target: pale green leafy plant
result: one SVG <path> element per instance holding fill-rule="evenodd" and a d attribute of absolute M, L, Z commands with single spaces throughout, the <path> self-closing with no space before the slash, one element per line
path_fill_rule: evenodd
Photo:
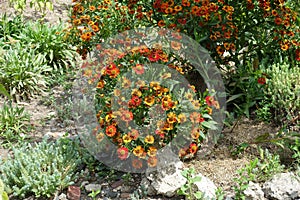
<path fill-rule="evenodd" d="M 282 64 L 275 64 L 265 70 L 266 73 L 269 77 L 267 84 L 267 89 L 265 90 L 265 94 L 264 99 L 266 103 L 262 108 L 262 112 L 270 110 L 270 112 L 266 114 L 268 115 L 271 113 L 271 116 L 275 118 L 276 122 L 288 124 L 296 124 L 300 119 L 299 113 L 300 113 L 300 67 L 293 67 L 286 63 Z"/>
<path fill-rule="evenodd" d="M 9 155 L 6 160 L 0 160 L 0 177 L 3 181 L 5 185 L 7 193 L 19 199 L 33 194 L 36 198 L 43 197 L 51 197 L 55 192 L 60 191 L 72 184 L 76 178 L 77 168 L 80 163 L 80 157 L 78 152 L 79 140 L 71 140 L 67 138 L 61 138 L 56 141 L 48 143 L 46 139 L 41 142 L 33 144 L 25 144 L 18 148 L 13 148 L 13 156 Z"/>
<path fill-rule="evenodd" d="M 194 191 L 195 186 L 195 182 L 197 182 L 201 181 L 201 177 L 197 176 L 195 176 L 195 169 L 193 168 L 188 168 L 190 169 L 186 169 L 181 172 L 182 176 L 187 179 L 187 182 L 179 189 L 177 193 L 180 195 L 184 195 L 188 200 L 202 199 L 204 198 L 204 194 L 202 192 L 198 191 Z"/>

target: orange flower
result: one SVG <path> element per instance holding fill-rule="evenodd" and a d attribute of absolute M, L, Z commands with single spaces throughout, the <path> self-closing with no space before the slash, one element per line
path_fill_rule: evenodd
<path fill-rule="evenodd" d="M 199 7 L 195 5 L 195 7 L 194 5 L 191 9 L 191 13 L 194 15 L 196 15 L 199 9 Z"/>
<path fill-rule="evenodd" d="M 173 13 L 173 8 L 171 7 L 167 7 L 169 8 L 165 9 L 165 13 L 168 14 Z"/>
<path fill-rule="evenodd" d="M 158 23 L 159 28 L 160 27 L 164 27 L 166 25 L 164 21 L 165 20 L 160 20 Z"/>
<path fill-rule="evenodd" d="M 98 32 L 100 30 L 98 26 L 96 25 L 92 25 L 92 28 L 94 32 Z"/>
<path fill-rule="evenodd" d="M 137 169 L 138 169 L 142 168 L 143 164 L 143 162 L 141 160 L 137 159 L 133 159 L 132 162 L 132 166 Z"/>
<path fill-rule="evenodd" d="M 110 137 L 113 137 L 116 133 L 117 130 L 115 126 L 113 125 L 111 125 L 107 127 L 106 130 L 106 135 Z"/>
<path fill-rule="evenodd" d="M 146 142 L 144 143 L 153 144 L 154 142 L 154 137 L 151 135 L 147 135 L 144 140 Z"/>
<path fill-rule="evenodd" d="M 103 133 L 99 133 L 96 137 L 97 141 L 100 142 L 103 140 L 104 136 L 104 134 Z"/>
<path fill-rule="evenodd" d="M 200 136 L 199 130 L 200 132 L 199 128 L 193 128 L 191 132 L 191 137 L 195 140 L 199 138 Z"/>
<path fill-rule="evenodd" d="M 125 134 L 125 136 L 124 134 L 122 138 L 124 143 L 128 143 L 132 141 L 132 138 L 127 134 Z"/>
<path fill-rule="evenodd" d="M 138 157 L 139 157 L 143 156 L 144 150 L 142 147 L 143 146 L 138 145 L 140 146 L 135 147 L 133 150 L 133 154 Z"/>
<path fill-rule="evenodd" d="M 128 110 L 124 110 L 122 113 L 122 115 L 121 119 L 126 122 L 132 121 L 133 119 L 133 113 L 132 112 Z"/>
<path fill-rule="evenodd" d="M 225 42 L 223 45 L 224 45 L 224 47 L 227 51 L 230 50 L 230 43 Z"/>
<path fill-rule="evenodd" d="M 115 78 L 119 75 L 120 71 L 120 69 L 114 64 L 112 64 L 106 67 L 106 72 L 109 76 L 111 78 Z"/>
<path fill-rule="evenodd" d="M 187 152 L 187 150 L 183 148 L 181 148 L 178 153 L 179 157 L 182 158 L 185 156 L 186 156 Z"/>
<path fill-rule="evenodd" d="M 231 38 L 231 32 L 229 31 L 225 32 L 224 33 L 224 38 L 229 39 Z"/>
<path fill-rule="evenodd" d="M 140 64 L 136 64 L 134 68 L 133 66 L 133 69 L 137 75 L 138 73 L 139 75 L 144 73 L 144 65 Z"/>
<path fill-rule="evenodd" d="M 155 167 L 157 164 L 158 160 L 156 156 L 148 158 L 147 162 L 149 167 Z"/>
<path fill-rule="evenodd" d="M 198 149 L 197 144 L 193 143 L 189 145 L 191 146 L 190 147 L 189 150 L 191 154 L 195 154 L 196 153 Z"/>
<path fill-rule="evenodd" d="M 187 7 L 191 6 L 190 5 L 190 2 L 187 0 L 182 0 L 182 6 Z"/>
<path fill-rule="evenodd" d="M 177 122 L 177 118 L 175 113 L 171 112 L 169 114 L 168 112 L 167 118 L 168 116 L 167 121 L 168 123 L 172 124 Z"/>
<path fill-rule="evenodd" d="M 276 17 L 274 20 L 274 22 L 278 25 L 280 25 L 282 23 L 282 19 L 280 17 Z"/>
<path fill-rule="evenodd" d="M 155 97 L 153 96 L 148 96 L 146 97 L 145 98 L 144 103 L 148 106 L 152 106 L 153 105 L 155 101 Z"/>
<path fill-rule="evenodd" d="M 190 114 L 190 119 L 192 123 L 200 123 L 204 121 L 204 120 L 201 115 L 201 114 L 197 112 L 194 112 Z"/>
<path fill-rule="evenodd" d="M 151 87 L 156 91 L 161 89 L 160 83 L 155 81 L 151 81 L 153 82 L 150 82 L 150 87 Z"/>
<path fill-rule="evenodd" d="M 271 12 L 273 16 L 277 17 L 278 15 L 277 11 L 276 10 L 272 10 L 272 12 Z"/>
<path fill-rule="evenodd" d="M 151 157 L 156 156 L 157 150 L 157 148 L 153 146 L 149 147 L 149 150 L 147 152 L 147 154 Z"/>
<path fill-rule="evenodd" d="M 122 87 L 127 88 L 129 88 L 131 85 L 131 81 L 125 77 L 123 77 L 122 83 Z"/>
<path fill-rule="evenodd" d="M 179 123 L 183 123 L 186 122 L 187 118 L 185 114 L 183 113 L 182 113 L 178 115 L 178 119 Z"/>
<path fill-rule="evenodd" d="M 118 157 L 122 160 L 123 160 L 127 159 L 128 155 L 128 149 L 126 147 L 122 147 L 117 150 Z"/>
<path fill-rule="evenodd" d="M 139 134 L 138 130 L 134 129 L 132 129 L 131 132 L 128 133 L 129 137 L 131 137 L 132 140 L 136 140 L 139 136 Z"/>
<path fill-rule="evenodd" d="M 217 53 L 222 56 L 223 55 L 225 51 L 224 50 L 221 46 L 218 45 L 216 48 Z"/>
<path fill-rule="evenodd" d="M 181 48 L 181 43 L 180 42 L 172 41 L 171 42 L 171 47 L 175 50 L 180 50 Z"/>
<path fill-rule="evenodd" d="M 95 11 L 96 9 L 96 7 L 92 5 L 93 6 L 89 6 L 90 11 Z"/>
<path fill-rule="evenodd" d="M 96 88 L 101 89 L 104 87 L 105 83 L 105 81 L 104 80 L 100 80 L 97 85 Z"/>
<path fill-rule="evenodd" d="M 281 48 L 283 51 L 287 51 L 289 49 L 289 45 L 288 41 L 285 41 L 281 43 Z"/>
<path fill-rule="evenodd" d="M 174 9 L 176 12 L 180 12 L 182 10 L 182 6 L 178 5 L 177 4 L 174 8 Z"/>

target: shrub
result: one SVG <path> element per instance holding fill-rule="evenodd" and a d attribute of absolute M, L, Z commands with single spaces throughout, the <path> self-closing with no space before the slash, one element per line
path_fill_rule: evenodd
<path fill-rule="evenodd" d="M 80 162 L 79 155 L 76 148 L 78 143 L 65 138 L 61 138 L 54 142 L 49 143 L 45 140 L 39 143 L 31 144 L 25 144 L 19 148 L 13 148 L 13 157 L 9 156 L 6 160 L 0 160 L 0 176 L 5 184 L 7 192 L 15 197 L 23 198 L 33 193 L 35 197 L 49 197 L 57 191 L 59 191 L 74 183 L 76 172 L 76 168 Z"/>
<path fill-rule="evenodd" d="M 46 59 L 44 54 L 37 53 L 36 50 L 29 47 L 24 47 L 19 44 L 15 44 L 11 49 L 6 50 L 2 60 L 0 60 L 0 82 L 9 92 L 12 97 L 17 100 L 21 99 L 27 99 L 35 94 L 43 91 L 49 83 L 45 75 L 51 71 L 51 69 L 46 63 Z"/>
<path fill-rule="evenodd" d="M 262 112 L 266 110 L 270 110 L 265 114 L 270 114 L 275 121 L 275 122 L 283 124 L 296 124 L 300 121 L 299 117 L 300 107 L 300 67 L 293 67 L 289 64 L 285 63 L 283 64 L 275 64 L 265 70 L 268 77 L 267 83 L 267 87 L 264 92 L 264 102 L 261 104 L 262 108 L 257 112 Z"/>
<path fill-rule="evenodd" d="M 10 102 L 7 106 L 6 102 L 1 109 L 0 112 L 0 137 L 9 142 L 13 141 L 17 141 L 23 138 L 24 138 L 30 127 L 28 123 L 30 119 L 29 115 L 24 111 L 24 107 L 13 107 L 11 103 Z"/>

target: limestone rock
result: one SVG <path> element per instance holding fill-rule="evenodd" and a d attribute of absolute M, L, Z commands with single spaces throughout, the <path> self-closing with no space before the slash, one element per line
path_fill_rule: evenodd
<path fill-rule="evenodd" d="M 215 199 L 216 197 L 215 193 L 217 189 L 216 185 L 208 178 L 204 176 L 200 173 L 195 176 L 201 177 L 201 180 L 197 182 L 193 183 L 197 186 L 197 190 L 203 193 L 204 195 L 204 199 Z"/>
<path fill-rule="evenodd" d="M 244 194 L 246 198 L 246 200 L 262 200 L 266 199 L 264 197 L 264 193 L 261 187 L 258 183 L 255 183 L 250 181 L 248 187 L 244 192 Z"/>
<path fill-rule="evenodd" d="M 288 173 L 283 173 L 275 175 L 271 180 L 264 183 L 263 186 L 263 190 L 265 194 L 265 196 L 269 199 L 284 200 L 288 200 L 299 199 L 300 197 L 300 177 L 299 177 L 294 174 L 290 172 Z"/>
<path fill-rule="evenodd" d="M 178 155 L 176 155 L 168 148 L 164 148 L 162 152 L 160 152 L 159 160 L 157 166 L 157 170 L 155 171 L 147 171 L 146 174 L 146 178 L 148 179 L 143 182 L 149 184 L 147 189 L 148 195 L 154 195 L 154 193 L 159 194 L 161 194 L 168 197 L 171 197 L 177 194 L 177 190 L 183 185 L 186 183 L 186 179 L 181 175 L 181 172 L 184 167 L 183 163 L 179 160 Z M 151 183 L 150 184 L 146 182 L 148 181 L 147 180 Z"/>

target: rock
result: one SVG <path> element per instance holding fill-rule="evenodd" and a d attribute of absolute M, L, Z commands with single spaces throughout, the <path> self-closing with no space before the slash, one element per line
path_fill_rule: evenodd
<path fill-rule="evenodd" d="M 264 192 L 262 190 L 261 186 L 257 183 L 255 183 L 250 181 L 248 187 L 244 192 L 244 194 L 246 198 L 246 200 L 262 200 L 266 199 L 264 197 Z"/>
<path fill-rule="evenodd" d="M 159 158 L 156 171 L 146 171 L 146 175 L 147 180 L 146 180 L 143 180 L 144 185 L 146 183 L 147 190 L 147 194 L 149 195 L 160 194 L 169 197 L 171 197 L 177 194 L 177 190 L 184 184 L 186 183 L 186 179 L 181 175 L 181 172 L 184 167 L 183 163 L 179 160 L 178 156 L 173 153 L 169 148 L 165 147 L 166 148 L 163 148 L 158 157 Z M 147 183 L 147 181 L 148 180 L 151 183 Z"/>
<path fill-rule="evenodd" d="M 101 185 L 99 184 L 87 184 L 89 185 L 85 185 L 85 189 L 87 192 L 91 192 L 101 190 Z"/>
<path fill-rule="evenodd" d="M 300 197 L 300 184 L 299 177 L 294 174 L 291 172 L 287 173 L 283 173 L 275 175 L 271 180 L 264 183 L 263 186 L 263 190 L 265 194 L 265 197 L 269 199 L 280 200 L 286 200 L 299 199 Z"/>
<path fill-rule="evenodd" d="M 217 189 L 216 185 L 208 178 L 204 176 L 200 173 L 195 176 L 196 177 L 201 177 L 201 180 L 197 182 L 193 183 L 197 186 L 197 191 L 199 191 L 203 193 L 204 195 L 204 199 L 215 199 L 216 197 L 215 193 Z"/>
<path fill-rule="evenodd" d="M 56 198 L 59 200 L 68 200 L 67 197 L 67 195 L 63 193 L 62 193 Z"/>
<path fill-rule="evenodd" d="M 81 193 L 80 188 L 81 187 L 73 186 L 69 186 L 68 189 L 67 194 L 67 198 L 70 200 L 80 200 Z"/>

